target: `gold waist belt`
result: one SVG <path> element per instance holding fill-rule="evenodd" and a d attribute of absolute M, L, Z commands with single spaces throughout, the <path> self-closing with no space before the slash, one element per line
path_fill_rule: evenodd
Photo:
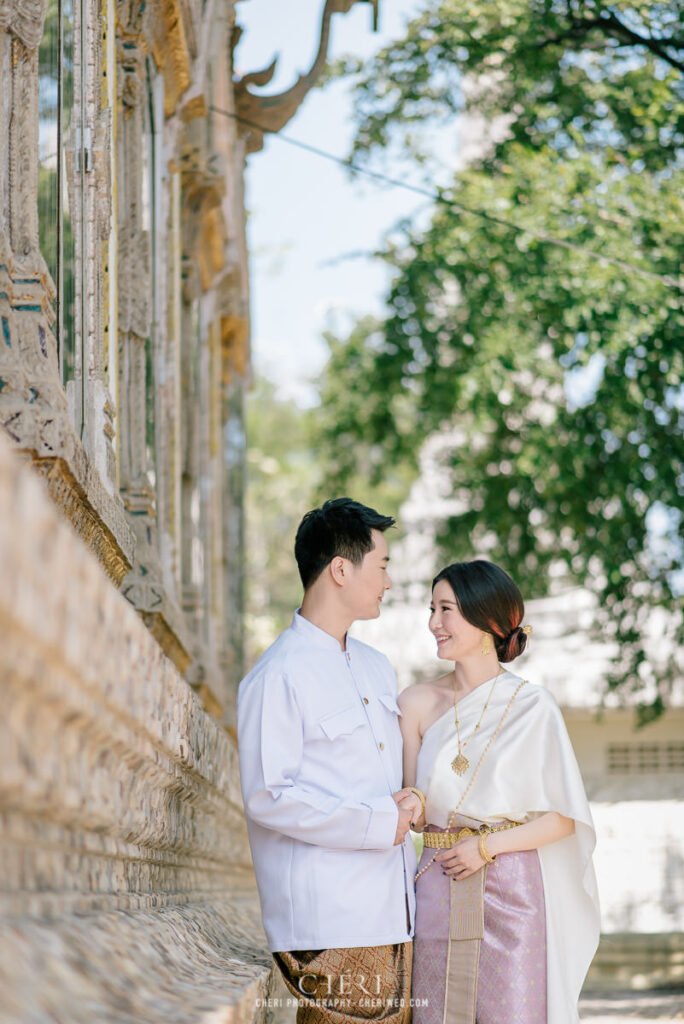
<path fill-rule="evenodd" d="M 477 829 L 463 827 L 459 831 L 433 832 L 423 832 L 423 843 L 425 848 L 446 849 L 452 847 L 455 843 L 464 838 L 471 836 L 485 835 L 519 826 L 520 822 L 513 821 L 493 826 L 483 824 Z"/>

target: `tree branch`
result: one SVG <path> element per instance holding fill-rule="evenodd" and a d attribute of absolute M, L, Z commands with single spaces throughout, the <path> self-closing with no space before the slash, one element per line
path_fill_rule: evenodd
<path fill-rule="evenodd" d="M 571 17 L 570 27 L 565 31 L 552 36 L 547 36 L 536 45 L 539 50 L 549 45 L 559 44 L 569 40 L 579 40 L 595 29 L 599 29 L 609 36 L 634 45 L 642 46 L 677 70 L 684 72 L 684 61 L 671 54 L 668 49 L 684 50 L 684 42 L 677 40 L 661 40 L 641 35 L 627 26 L 611 11 L 608 17 L 595 19 Z"/>
<path fill-rule="evenodd" d="M 655 55 L 668 63 L 677 70 L 684 72 L 684 60 L 676 58 L 668 52 L 669 48 L 680 50 L 684 49 L 684 42 L 677 40 L 662 40 L 640 35 L 622 22 L 614 12 L 610 11 L 609 16 L 605 18 L 597 19 L 595 24 L 602 24 L 609 27 L 609 34 L 617 38 L 635 45 L 643 46 Z"/>

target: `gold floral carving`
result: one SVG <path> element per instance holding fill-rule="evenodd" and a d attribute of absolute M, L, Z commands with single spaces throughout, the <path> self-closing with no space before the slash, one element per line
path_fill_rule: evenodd
<path fill-rule="evenodd" d="M 209 162 L 199 148 L 189 142 L 186 146 L 182 179 L 183 193 L 182 240 L 184 257 L 193 263 L 197 270 L 199 278 L 198 283 L 201 291 L 208 292 L 225 263 L 225 251 L 227 232 L 221 206 L 224 188 L 224 178 L 206 169 Z"/>
<path fill-rule="evenodd" d="M 78 533 L 95 554 L 112 581 L 119 587 L 131 566 L 119 545 L 100 517 L 91 507 L 82 489 L 71 472 L 65 460 L 61 458 L 34 458 L 33 463 L 43 476 L 52 499 L 70 521 Z"/>
<path fill-rule="evenodd" d="M 207 291 L 224 264 L 224 252 L 227 234 L 223 215 L 220 207 L 214 206 L 205 212 L 202 221 L 197 255 L 200 272 L 200 279 L 203 290 Z"/>
<path fill-rule="evenodd" d="M 181 117 L 184 123 L 188 123 L 196 118 L 207 117 L 209 112 L 205 96 L 201 93 L 190 98 L 182 107 L 181 112 Z"/>
<path fill-rule="evenodd" d="M 175 112 L 180 97 L 191 85 L 191 65 L 190 56 L 181 7 L 178 0 L 160 0 L 159 13 L 156 23 L 153 53 L 156 64 L 163 71 L 165 90 L 165 114 L 168 118 Z"/>
<path fill-rule="evenodd" d="M 160 613 L 144 611 L 139 611 L 140 616 L 151 634 L 157 641 L 162 649 L 181 675 L 185 674 L 191 662 L 191 657 L 167 623 L 165 616 Z"/>
<path fill-rule="evenodd" d="M 249 323 L 247 317 L 232 315 L 221 317 L 221 342 L 223 361 L 223 375 L 225 383 L 231 378 L 233 370 L 241 377 L 245 374 L 249 357 Z"/>

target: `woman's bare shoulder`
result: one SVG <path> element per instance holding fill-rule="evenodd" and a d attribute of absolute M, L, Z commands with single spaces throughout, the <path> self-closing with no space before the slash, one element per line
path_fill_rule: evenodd
<path fill-rule="evenodd" d="M 420 714 L 430 710 L 440 703 L 444 701 L 445 692 L 451 692 L 451 674 L 447 674 L 433 681 L 416 683 L 405 688 L 399 695 L 398 702 L 403 713 Z"/>

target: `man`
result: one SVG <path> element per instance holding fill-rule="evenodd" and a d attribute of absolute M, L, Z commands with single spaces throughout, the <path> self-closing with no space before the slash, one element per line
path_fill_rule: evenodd
<path fill-rule="evenodd" d="M 303 600 L 291 623 L 241 683 L 238 698 L 238 728 L 242 789 L 264 923 L 270 948 L 289 988 L 299 999 L 298 1024 L 342 1024 L 354 1016 L 401 1024 L 409 1020 L 411 948 L 414 908 L 413 881 L 415 853 L 407 830 L 420 813 L 420 799 L 401 787 L 402 748 L 394 674 L 385 656 L 346 635 L 354 619 L 377 618 L 384 593 L 392 586 L 387 570 L 389 557 L 384 532 L 395 520 L 347 498 L 339 498 L 305 514 L 296 536 L 295 555 L 304 588 Z"/>

